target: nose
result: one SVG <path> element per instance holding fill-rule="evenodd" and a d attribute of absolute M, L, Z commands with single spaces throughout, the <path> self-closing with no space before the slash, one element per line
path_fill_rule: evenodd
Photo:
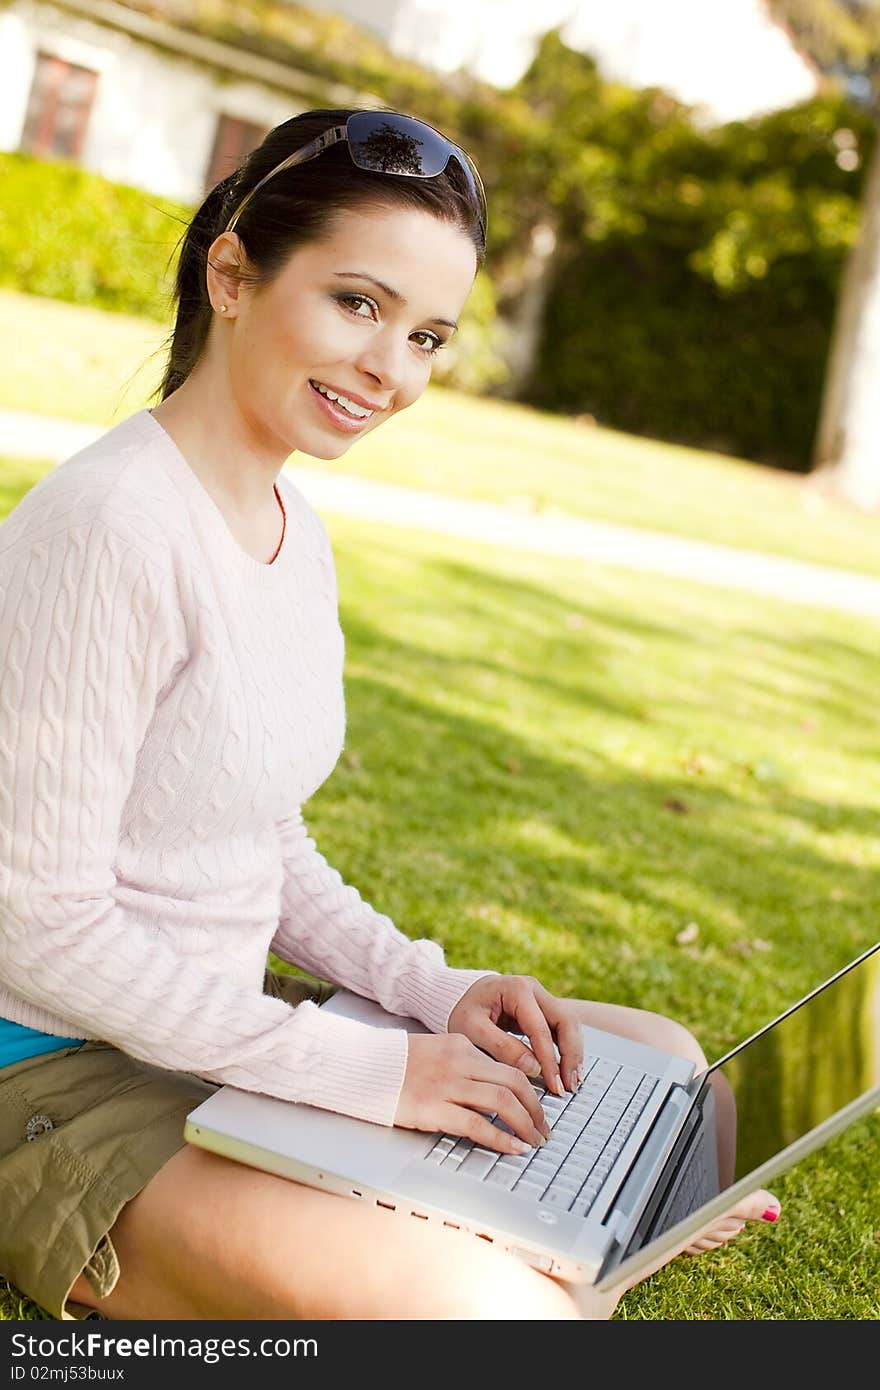
<path fill-rule="evenodd" d="M 357 368 L 369 378 L 374 390 L 378 388 L 387 394 L 396 394 L 405 390 L 413 370 L 412 351 L 405 337 L 389 329 L 372 334 L 369 342 L 362 345 L 356 361 Z"/>

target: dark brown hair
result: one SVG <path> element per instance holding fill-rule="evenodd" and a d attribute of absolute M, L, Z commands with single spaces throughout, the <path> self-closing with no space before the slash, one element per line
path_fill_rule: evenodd
<path fill-rule="evenodd" d="M 271 282 L 295 250 L 327 233 L 338 213 L 351 209 L 401 205 L 428 211 L 468 233 L 475 246 L 478 267 L 484 261 L 485 245 L 478 212 L 459 164 L 452 159 L 443 173 L 426 179 L 375 173 L 354 166 L 344 141 L 326 148 L 319 156 L 273 177 L 253 198 L 235 228 L 252 269 L 236 278 L 261 285 Z M 324 109 L 305 112 L 275 127 L 232 175 L 212 187 L 181 238 L 174 293 L 177 306 L 175 326 L 166 345 L 169 357 L 158 394 L 163 401 L 187 379 L 206 345 L 212 314 L 206 283 L 207 254 L 214 240 L 224 231 L 236 209 L 259 180 L 295 150 L 316 138 L 330 126 L 344 124 L 354 109 Z"/>

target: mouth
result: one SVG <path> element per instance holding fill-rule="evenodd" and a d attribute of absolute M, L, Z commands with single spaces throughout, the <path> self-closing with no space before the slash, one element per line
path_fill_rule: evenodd
<path fill-rule="evenodd" d="M 373 416 L 378 408 L 370 405 L 359 398 L 348 396 L 314 379 L 310 379 L 309 386 L 327 415 L 337 426 L 350 431 L 363 428 Z"/>

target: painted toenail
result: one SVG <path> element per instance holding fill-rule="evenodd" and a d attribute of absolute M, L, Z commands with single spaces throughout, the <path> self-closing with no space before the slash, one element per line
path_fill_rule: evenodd
<path fill-rule="evenodd" d="M 775 1222 L 778 1218 L 779 1214 L 779 1210 L 774 1208 L 767 1208 L 762 1215 L 762 1219 L 769 1222 Z"/>

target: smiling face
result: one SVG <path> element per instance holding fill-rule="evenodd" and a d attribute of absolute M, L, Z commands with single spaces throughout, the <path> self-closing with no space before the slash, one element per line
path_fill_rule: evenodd
<path fill-rule="evenodd" d="M 434 356 L 450 338 L 476 275 L 476 253 L 468 234 L 423 210 L 398 207 L 340 212 L 327 236 L 296 249 L 278 275 L 265 287 L 236 286 L 231 279 L 208 270 L 212 301 L 229 304 L 228 314 L 211 325 L 219 349 L 226 352 L 226 379 L 244 428 L 261 447 L 284 456 L 297 451 L 329 461 L 345 453 L 352 443 L 418 399 L 429 382 Z M 224 234 L 211 249 L 210 262 L 231 264 L 239 239 Z"/>

